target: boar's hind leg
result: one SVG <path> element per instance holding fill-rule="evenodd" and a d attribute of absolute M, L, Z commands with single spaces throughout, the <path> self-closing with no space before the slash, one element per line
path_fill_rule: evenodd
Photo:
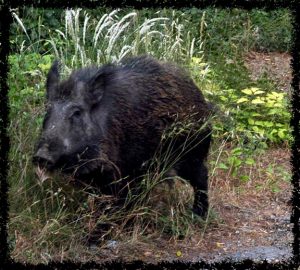
<path fill-rule="evenodd" d="M 210 145 L 211 138 L 211 134 L 208 134 L 202 141 L 202 142 L 193 149 L 185 156 L 184 160 L 180 163 L 178 171 L 178 175 L 184 179 L 190 182 L 194 190 L 194 199 L 193 212 L 201 217 L 205 217 L 207 213 L 209 204 L 208 199 L 208 170 L 206 166 L 206 161 Z"/>
<path fill-rule="evenodd" d="M 178 173 L 179 176 L 190 182 L 194 190 L 194 199 L 193 212 L 201 217 L 205 217 L 207 213 L 208 207 L 209 206 L 207 190 L 208 190 L 208 171 L 203 161 L 197 160 L 187 160 L 181 167 Z"/>

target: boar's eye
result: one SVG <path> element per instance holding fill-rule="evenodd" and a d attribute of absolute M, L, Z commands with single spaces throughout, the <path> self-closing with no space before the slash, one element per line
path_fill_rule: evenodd
<path fill-rule="evenodd" d="M 82 114 L 81 110 L 77 109 L 74 111 L 72 112 L 74 113 L 72 113 L 70 118 L 73 120 L 79 119 L 80 118 Z"/>

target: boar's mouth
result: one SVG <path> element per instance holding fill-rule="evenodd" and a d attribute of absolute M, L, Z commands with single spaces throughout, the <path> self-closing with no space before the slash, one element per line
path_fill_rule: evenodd
<path fill-rule="evenodd" d="M 56 166 L 56 168 L 60 169 L 62 173 L 66 174 L 70 174 L 77 178 L 79 178 L 83 176 L 85 176 L 94 172 L 99 169 L 101 165 L 99 161 L 99 159 L 90 157 L 88 158 L 78 157 L 78 154 L 72 158 L 70 157 L 69 156 L 67 161 L 66 158 L 62 158 L 62 163 L 58 162 Z"/>
<path fill-rule="evenodd" d="M 51 172 L 55 170 L 55 166 L 54 162 L 50 159 L 47 159 L 43 157 L 35 155 L 32 160 L 34 165 L 42 169 L 46 169 L 47 171 Z"/>
<path fill-rule="evenodd" d="M 101 165 L 99 161 L 99 151 L 93 147 L 85 147 L 84 149 L 75 153 L 60 156 L 55 160 L 49 156 L 45 157 L 39 153 L 39 149 L 35 155 L 34 154 L 33 161 L 34 165 L 46 170 L 46 171 L 51 172 L 58 171 L 64 174 L 72 175 L 78 177 L 82 175 L 86 175 L 91 173 L 98 169 Z"/>

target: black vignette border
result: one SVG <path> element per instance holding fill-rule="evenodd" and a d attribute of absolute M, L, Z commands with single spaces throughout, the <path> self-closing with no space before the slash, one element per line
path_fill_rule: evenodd
<path fill-rule="evenodd" d="M 10 26 L 12 19 L 10 15 L 9 6 L 0 4 L 0 16 L 1 20 L 0 25 L 0 244 L 0 269 L 2 263 L 7 263 L 10 261 L 10 257 L 8 245 L 8 210 L 9 206 L 8 199 L 8 184 L 7 179 L 9 167 L 8 161 L 8 157 L 10 141 L 7 130 L 9 121 L 8 118 L 9 110 L 7 77 L 8 73 L 8 65 L 9 43 L 9 32 Z"/>
<path fill-rule="evenodd" d="M 135 0 L 129 1 L 95 1 L 89 0 L 60 1 L 56 0 L 48 1 L 33 0 L 29 1 L 24 0 L 8 1 L 0 0 L 0 27 L 1 31 L 0 42 L 0 132 L 0 244 L 0 269 L 6 269 L 6 267 L 14 267 L 14 269 L 96 269 L 100 268 L 109 269 L 146 269 L 154 267 L 154 265 L 138 262 L 132 263 L 112 262 L 101 265 L 93 262 L 89 263 L 76 263 L 68 261 L 62 262 L 52 262 L 47 265 L 32 265 L 13 262 L 10 257 L 7 228 L 9 203 L 7 199 L 8 197 L 8 185 L 7 178 L 9 166 L 8 157 L 10 142 L 7 131 L 9 109 L 7 76 L 9 69 L 8 63 L 9 45 L 9 30 L 12 19 L 9 9 L 10 7 L 27 6 L 31 6 L 42 8 L 91 7 L 101 6 L 114 7 L 131 7 L 139 9 L 145 7 L 169 7 L 173 8 L 192 7 L 205 7 L 212 6 L 226 8 L 238 7 L 248 9 L 257 8 L 276 9 L 282 7 L 291 9 L 293 28 L 292 51 L 291 49 L 292 59 L 291 66 L 293 70 L 291 110 L 292 114 L 290 123 L 292 128 L 293 142 L 291 149 L 292 180 L 293 187 L 292 196 L 292 200 L 293 206 L 291 219 L 294 234 L 293 251 L 294 258 L 293 262 L 286 265 L 280 264 L 272 265 L 265 262 L 254 263 L 252 260 L 246 260 L 239 263 L 229 262 L 224 262 L 212 264 L 208 264 L 203 262 L 193 263 L 173 262 L 175 263 L 163 262 L 155 266 L 156 269 L 171 269 L 175 268 L 190 269 L 204 268 L 211 269 L 223 269 L 228 267 L 232 269 L 291 269 L 291 267 L 296 269 L 299 265 L 299 219 L 300 193 L 299 189 L 300 167 L 300 132 L 299 128 L 300 98 L 300 91 L 299 87 L 300 77 L 300 5 L 297 1 L 272 0 L 274 1 L 244 0 L 218 0 L 210 1 L 206 0 L 190 1 L 139 1 Z"/>

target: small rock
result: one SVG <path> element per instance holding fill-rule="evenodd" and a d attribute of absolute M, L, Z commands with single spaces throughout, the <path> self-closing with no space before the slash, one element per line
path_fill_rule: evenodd
<path fill-rule="evenodd" d="M 117 241 L 113 240 L 109 240 L 107 243 L 107 247 L 110 248 L 115 249 L 118 243 Z"/>
<path fill-rule="evenodd" d="M 148 257 L 152 255 L 152 252 L 148 251 L 147 251 L 143 253 L 145 254 L 144 255 Z"/>

